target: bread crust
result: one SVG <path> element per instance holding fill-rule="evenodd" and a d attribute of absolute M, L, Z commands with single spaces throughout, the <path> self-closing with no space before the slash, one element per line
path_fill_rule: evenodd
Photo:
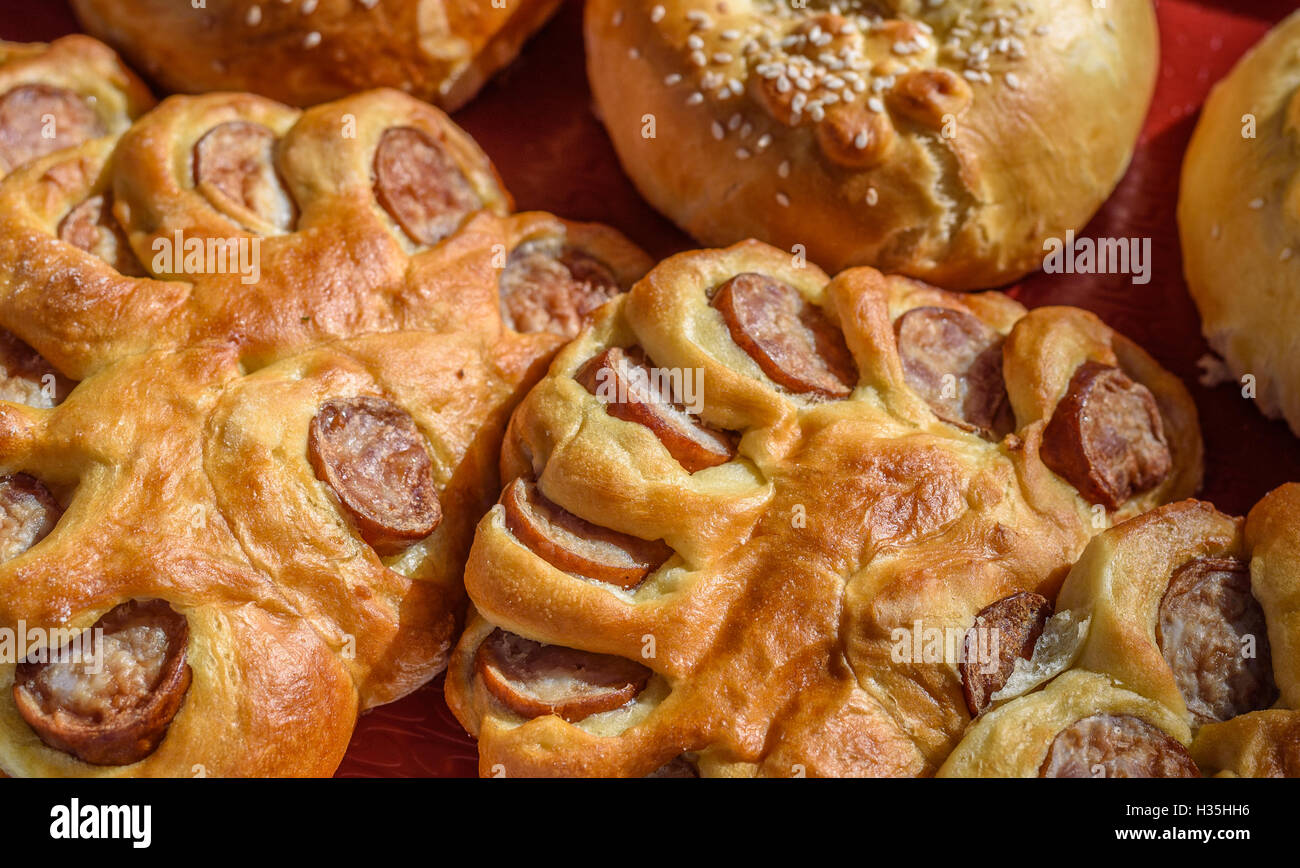
<path fill-rule="evenodd" d="M 402 697 L 442 671 L 464 612 L 462 569 L 476 523 L 499 492 L 498 459 L 509 413 L 567 338 L 548 330 L 518 332 L 505 321 L 501 281 L 512 252 L 526 244 L 582 251 L 623 291 L 651 266 L 647 256 L 616 231 L 536 212 L 510 213 L 512 202 L 482 150 L 440 111 L 405 94 L 380 89 L 302 112 L 249 93 L 171 98 L 125 130 L 38 158 L 0 182 L 0 318 L 62 377 L 80 381 L 61 403 L 63 388 L 36 404 L 0 401 L 0 474 L 29 473 L 50 488 L 63 512 L 51 533 L 0 566 L 0 625 L 81 630 L 127 599 L 162 599 L 188 620 L 191 682 L 157 750 L 129 765 L 91 766 L 42 742 L 14 705 L 14 661 L 0 665 L 0 766 L 8 775 L 328 776 L 343 757 L 359 712 Z M 309 430 L 323 403 L 359 397 L 384 400 L 412 421 L 403 436 L 422 438 L 441 516 L 432 533 L 393 554 L 378 555 L 310 457 Z M 420 244 L 381 200 L 375 155 L 387 130 L 414 130 L 407 142 L 433 142 L 478 203 L 444 239 Z M 238 270 L 192 270 L 156 257 L 160 240 L 215 239 L 260 245 L 260 274 L 247 284 Z M 139 277 L 60 237 L 67 216 L 96 195 L 113 202 L 106 219 L 139 264 Z M 244 160 L 200 168 L 197 145 L 219 127 L 268 160 L 231 184 L 221 171 L 246 171 Z M 288 226 L 266 217 L 281 192 L 292 204 Z M 419 169 L 400 165 L 394 183 L 421 184 Z"/>
<path fill-rule="evenodd" d="M 1056 600 L 1057 617 L 1067 617 L 1078 629 L 1078 640 L 1061 648 L 1061 664 L 1066 670 L 1040 690 L 1031 689 L 974 721 L 939 772 L 945 776 L 1035 776 L 1057 734 L 1080 718 L 1100 713 L 1134 715 L 1187 746 L 1202 774 L 1221 776 L 1299 776 L 1296 647 L 1300 639 L 1300 540 L 1295 532 L 1300 486 L 1289 483 L 1266 496 L 1244 520 L 1221 514 L 1208 503 L 1192 500 L 1169 504 L 1120 524 L 1093 539 L 1069 573 Z M 1163 650 L 1160 618 L 1166 595 L 1181 567 L 1206 559 L 1216 564 L 1249 564 L 1251 593 L 1261 611 L 1268 635 L 1241 647 L 1241 654 L 1269 654 L 1277 704 L 1214 721 L 1194 715 Z M 1225 665 L 1217 655 L 1202 663 Z"/>
<path fill-rule="evenodd" d="M 1203 334 L 1234 376 L 1266 416 L 1285 419 L 1294 432 L 1300 433 L 1300 359 L 1295 352 L 1290 327 L 1300 314 L 1300 99 L 1295 96 L 1300 83 L 1300 14 L 1293 14 L 1270 31 L 1210 92 L 1184 157 L 1177 214 L 1186 282 L 1201 315 Z"/>
<path fill-rule="evenodd" d="M 452 112 L 470 100 L 494 73 L 515 58 L 524 42 L 554 15 L 560 0 L 517 0 L 500 4 L 459 0 L 386 0 L 382 3 L 349 0 L 322 0 L 290 6 L 258 0 L 231 0 L 200 10 L 161 0 L 77 0 L 72 4 L 85 29 L 116 47 L 150 78 L 172 92 L 250 91 L 296 106 L 309 106 L 375 87 L 397 88 Z"/>
<path fill-rule="evenodd" d="M 585 520 L 640 538 L 665 541 L 676 554 L 631 592 L 568 574 L 552 566 L 510 535 L 499 506 L 482 519 L 466 568 L 466 586 L 476 611 L 449 664 L 446 694 L 454 714 L 479 741 L 482 775 L 645 775 L 686 751 L 704 775 L 913 775 L 934 772 L 969 721 L 955 659 L 939 664 L 893 660 L 896 632 L 915 626 L 964 631 L 981 608 L 1019 589 L 1054 594 L 1066 570 L 1094 533 L 1094 509 L 1037 459 L 1043 429 L 1075 369 L 1087 359 L 1122 365 L 1166 407 L 1175 472 L 1115 512 L 1116 521 L 1191 492 L 1199 485 L 1201 452 L 1194 408 L 1179 381 L 1090 314 L 1066 307 L 1027 311 L 1004 295 L 958 295 L 861 267 L 830 279 L 819 269 L 758 242 L 680 254 L 661 263 L 561 353 L 512 418 L 502 455 L 502 479 L 535 478 L 545 497 Z M 996 442 L 942 420 L 904 380 L 892 322 L 911 308 L 936 305 L 969 312 L 1006 338 L 1002 358 L 1017 430 Z M 840 402 L 781 390 L 734 340 L 708 293 L 740 273 L 758 273 L 790 286 L 841 330 L 860 375 L 852 396 Z M 570 724 L 551 716 L 523 720 L 494 701 L 477 680 L 473 664 L 478 645 L 496 626 L 536 641 L 631 658 L 655 671 L 648 688 L 627 707 Z M 640 346 L 655 368 L 703 371 L 702 423 L 740 435 L 737 459 L 687 474 L 649 428 L 614 417 L 574 376 L 607 346 Z"/>
<path fill-rule="evenodd" d="M 819 4 L 801 10 L 768 1 L 737 5 L 727 14 L 703 0 L 594 0 L 585 6 L 588 71 L 597 106 L 625 169 L 647 200 L 706 246 L 725 245 L 751 236 L 794 252 L 797 244 L 830 273 L 859 264 L 910 275 L 950 289 L 973 289 L 1005 284 L 1039 267 L 1045 255 L 1044 241 L 1081 228 L 1109 195 L 1127 167 L 1154 88 L 1158 48 L 1154 10 L 1146 0 L 1113 4 L 1041 3 L 1022 15 L 1016 2 L 909 4 L 893 18 L 875 19 L 850 2 L 839 16 Z M 782 48 L 788 37 L 806 41 Z"/>

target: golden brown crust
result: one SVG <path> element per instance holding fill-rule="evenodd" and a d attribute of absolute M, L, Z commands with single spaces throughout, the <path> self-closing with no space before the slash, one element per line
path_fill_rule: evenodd
<path fill-rule="evenodd" d="M 1116 526 L 1093 539 L 1065 579 L 1056 601 L 1057 616 L 1067 625 L 1053 651 L 1058 670 L 1069 668 L 1039 691 L 1036 683 L 1022 683 L 1019 694 L 972 725 L 944 765 L 941 774 L 991 776 L 1031 774 L 1045 759 L 1046 742 L 1073 720 L 1096 714 L 1129 714 L 1159 728 L 1189 748 L 1202 773 L 1253 776 L 1300 775 L 1295 705 L 1297 690 L 1294 651 L 1300 641 L 1300 545 L 1295 518 L 1300 507 L 1300 486 L 1291 484 L 1268 495 L 1244 521 L 1221 514 L 1208 503 L 1191 500 L 1165 505 Z M 1178 604 L 1169 598 L 1191 593 L 1201 587 L 1200 598 Z M 1248 563 L 1249 586 L 1239 591 L 1235 582 Z M 1162 772 L 1171 774 L 1179 764 L 1171 754 Z M 1051 677 L 1046 659 L 1039 659 L 1045 677 Z M 1031 733 L 1019 747 L 1020 731 Z M 1262 623 L 1267 635 L 1253 635 Z"/>
<path fill-rule="evenodd" d="M 505 216 L 511 204 L 485 154 L 440 111 L 394 91 L 373 91 L 303 112 L 244 93 L 172 98 L 135 125 L 118 143 L 105 138 L 37 161 L 0 185 L 0 233 L 11 240 L 0 252 L 0 324 L 7 325 L 66 374 L 78 379 L 110 361 L 149 348 L 184 346 L 203 339 L 237 340 L 250 364 L 262 364 L 295 347 L 363 332 L 406 329 L 482 329 L 490 340 L 503 331 L 496 289 L 510 251 L 532 238 L 564 239 L 599 256 L 625 289 L 651 265 L 645 255 L 611 229 L 565 222 L 544 214 Z M 442 146 L 449 163 L 468 181 L 483 209 L 463 219 L 457 232 L 431 246 L 416 244 L 377 199 L 372 169 L 378 144 L 387 129 L 418 128 Z M 195 145 L 214 127 L 235 121 L 258 125 L 276 135 L 275 169 L 299 216 L 287 230 L 263 222 L 196 185 L 190 168 Z M 145 277 L 125 275 L 96 255 L 58 239 L 58 226 L 80 202 L 113 189 L 114 215 Z M 184 244 L 206 243 L 205 239 L 243 246 L 249 265 L 256 250 L 257 268 L 194 271 L 178 257 Z M 535 334 L 522 343 L 551 351 L 562 342 L 557 335 Z M 476 320 L 463 315 L 470 308 L 489 312 Z"/>
<path fill-rule="evenodd" d="M 1109 4 L 985 2 L 878 4 L 850 0 L 829 13 L 822 3 L 803 8 L 768 0 L 726 7 L 706 0 L 592 0 L 585 9 L 589 76 L 598 107 L 625 169 L 647 199 L 705 245 L 723 245 L 752 236 L 790 250 L 801 244 L 810 259 L 833 271 L 860 264 L 912 275 L 957 290 L 1004 284 L 1040 266 L 1046 241 L 1082 227 L 1113 189 L 1127 166 L 1153 91 L 1159 50 L 1154 11 L 1148 0 Z"/>
<path fill-rule="evenodd" d="M 1290 325 L 1300 316 L 1300 95 L 1300 12 L 1279 23 L 1212 89 L 1184 156 L 1177 213 L 1185 278 L 1201 315 L 1203 333 L 1235 378 L 1252 377 L 1242 382 L 1266 416 L 1285 418 L 1292 430 L 1300 434 L 1300 356 L 1294 350 Z"/>
<path fill-rule="evenodd" d="M 949 629 L 959 643 L 981 608 L 1019 589 L 1053 595 L 1066 568 L 1106 520 L 1036 458 L 1042 430 L 1075 369 L 1089 359 L 1121 364 L 1157 395 L 1171 433 L 1175 468 L 1159 485 L 1120 506 L 1115 519 L 1191 493 L 1200 479 L 1200 441 L 1191 400 L 1177 380 L 1089 314 L 1062 307 L 1027 311 L 1003 295 L 962 296 L 862 267 L 830 279 L 817 268 L 765 245 L 750 241 L 731 248 L 678 254 L 660 264 L 561 353 L 512 418 L 502 456 L 502 477 L 534 477 L 544 496 L 581 518 L 619 532 L 666 543 L 676 554 L 629 593 L 558 571 L 512 536 L 498 507 L 481 521 L 466 569 L 466 586 L 478 614 L 457 646 L 448 670 L 447 699 L 461 722 L 479 738 L 482 774 L 645 775 L 684 751 L 700 751 L 700 774 L 918 775 L 936 769 L 969 721 L 956 660 L 897 660 L 897 630 Z M 996 443 L 940 419 L 904 379 L 892 323 L 912 308 L 938 305 L 967 311 L 1005 337 L 1004 371 L 1016 415 L 1016 431 Z M 471 668 L 477 647 L 496 626 L 543 643 L 633 659 L 657 673 L 633 704 L 571 725 L 551 715 L 524 720 L 486 694 Z M 722 313 L 710 304 L 710 291 L 743 272 L 761 274 L 792 287 L 841 331 L 859 374 L 855 390 L 842 400 L 782 390 L 733 337 Z M 663 371 L 697 372 L 701 401 L 693 410 L 703 424 L 742 434 L 735 459 L 691 473 L 647 427 L 618 418 L 574 378 L 587 361 L 609 347 L 641 346 L 650 365 Z"/>
<path fill-rule="evenodd" d="M 0 320 L 18 335 L 3 344 L 5 372 L 23 403 L 0 401 L 0 475 L 31 474 L 65 511 L 47 537 L 28 539 L 0 569 L 0 626 L 81 629 L 126 599 L 163 600 L 188 621 L 192 682 L 159 745 L 136 763 L 92 766 L 42 742 L 12 702 L 13 664 L 0 668 L 0 768 L 13 775 L 327 775 L 338 765 L 360 711 L 405 696 L 443 669 L 464 607 L 461 572 L 476 523 L 497 496 L 500 446 L 509 412 L 565 340 L 558 332 L 513 327 L 504 315 L 501 280 L 512 250 L 535 239 L 583 251 L 603 263 L 617 291 L 628 288 L 651 266 L 647 256 L 615 231 L 535 213 L 509 214 L 511 202 L 482 150 L 438 110 L 395 91 L 374 91 L 301 112 L 247 93 L 171 98 L 126 131 L 37 159 L 1 183 Z M 375 511 L 375 503 L 313 466 L 311 422 L 330 401 L 383 400 L 404 421 L 397 446 L 409 448 L 426 516 L 406 527 Z M 390 129 L 414 129 L 446 159 L 413 162 L 457 177 L 472 190 L 475 213 L 454 212 L 449 236 L 420 244 L 400 197 L 381 197 L 375 186 L 411 180 L 403 155 L 395 156 L 397 175 L 373 172 L 379 142 Z M 111 197 L 109 222 L 129 246 L 144 276 L 125 275 L 94 252 L 59 235 L 69 213 L 95 196 Z M 260 250 L 259 278 L 157 260 L 159 249 L 179 237 L 246 242 Z M 523 282 L 514 292 L 554 295 L 554 288 Z M 49 361 L 37 365 L 18 337 Z M 64 376 L 81 381 L 69 394 Z"/>
<path fill-rule="evenodd" d="M 23 163 L 6 157 L 22 152 L 38 157 L 59 147 L 75 146 L 98 136 L 120 134 L 139 116 L 152 107 L 154 100 L 146 87 L 107 46 L 85 35 L 68 35 L 48 44 L 0 42 L 0 103 L 20 89 L 38 89 L 44 93 L 39 100 L 21 100 L 13 106 L 14 116 L 5 115 L 5 132 L 0 137 L 0 178 L 20 167 Z M 35 134 L 45 141 L 29 143 L 33 147 L 18 147 L 18 131 Z M 66 100 L 67 113 L 56 110 Z M 47 110 L 53 117 L 42 116 Z"/>
<path fill-rule="evenodd" d="M 500 4 L 460 0 L 314 0 L 291 5 L 263 0 L 230 0 L 201 9 L 162 0 L 77 0 L 73 6 L 85 28 L 121 50 L 137 67 L 168 90 L 192 93 L 223 90 L 252 91 L 293 105 L 308 106 L 374 87 L 396 87 L 452 112 L 471 99 L 493 73 L 513 60 L 525 40 L 543 25 L 559 6 L 559 0 L 515 0 Z"/>

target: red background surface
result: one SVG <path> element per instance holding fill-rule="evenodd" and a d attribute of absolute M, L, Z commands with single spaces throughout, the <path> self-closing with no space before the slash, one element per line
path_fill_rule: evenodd
<path fill-rule="evenodd" d="M 1157 0 L 1163 59 L 1155 99 L 1131 167 L 1120 186 L 1084 233 L 1096 237 L 1152 237 L 1152 283 L 1134 287 L 1127 276 L 1033 275 L 1010 291 L 1026 305 L 1071 304 L 1095 311 L 1114 327 L 1142 344 L 1189 385 L 1199 407 L 1207 451 L 1204 497 L 1228 512 L 1242 514 L 1266 492 L 1285 481 L 1300 480 L 1300 443 L 1281 423 L 1268 421 L 1231 385 L 1209 390 L 1198 385 L 1197 360 L 1207 351 L 1194 307 L 1183 283 L 1175 213 L 1181 158 L 1208 90 L 1265 31 L 1300 5 L 1293 0 Z M 547 210 L 572 219 L 599 221 L 615 226 L 659 258 L 694 245 L 644 203 L 621 171 L 609 141 L 593 114 L 583 66 L 580 0 L 569 0 L 564 9 L 526 48 L 522 56 L 455 117 L 493 158 L 521 210 Z M 476 750 L 444 705 L 441 678 L 407 698 L 362 717 L 339 776 L 468 776 L 476 773 Z M 0 0 L 0 38 L 21 41 L 50 39 L 78 28 L 63 0 Z"/>

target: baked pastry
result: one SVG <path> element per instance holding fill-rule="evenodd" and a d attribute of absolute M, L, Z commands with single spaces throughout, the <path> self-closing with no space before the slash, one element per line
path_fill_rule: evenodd
<path fill-rule="evenodd" d="M 0 42 L 0 178 L 36 157 L 107 135 L 119 134 L 154 103 L 149 91 L 107 46 L 84 35 L 68 35 L 49 44 Z"/>
<path fill-rule="evenodd" d="M 512 417 L 501 459 L 503 499 L 480 523 L 464 577 L 475 611 L 448 667 L 446 694 L 455 716 L 478 738 L 482 774 L 640 776 L 665 767 L 706 775 L 911 775 L 935 770 L 970 721 L 957 664 L 927 660 L 928 630 L 963 636 L 978 610 L 1018 590 L 1051 595 L 1088 539 L 1108 524 L 1193 492 L 1200 481 L 1201 445 L 1194 407 L 1179 381 L 1085 310 L 1059 307 L 1029 311 L 1000 294 L 959 295 L 862 267 L 830 279 L 818 268 L 756 241 L 679 255 L 662 262 L 564 349 Z"/>
<path fill-rule="evenodd" d="M 250 91 L 303 107 L 374 87 L 399 88 L 451 111 L 469 101 L 493 73 L 513 60 L 523 44 L 557 10 L 560 0 L 512 0 L 508 3 L 437 0 L 304 0 L 298 3 L 268 0 L 225 0 L 200 10 L 165 0 L 75 0 L 72 4 L 85 29 L 120 49 L 129 60 L 168 90 L 192 93 L 221 90 Z"/>
<path fill-rule="evenodd" d="M 1278 699 L 1274 708 L 1248 712 L 1222 722 L 1210 722 L 1200 728 L 1191 746 L 1192 755 L 1208 775 L 1253 777 L 1300 777 L 1300 520 L 1300 485 L 1291 483 L 1271 492 L 1250 511 L 1245 526 L 1245 546 L 1251 554 L 1252 589 L 1267 619 L 1267 632 Z"/>
<path fill-rule="evenodd" d="M 1210 92 L 1184 158 L 1177 213 L 1186 281 L 1200 313 L 1204 335 L 1235 378 L 1252 377 L 1253 397 L 1266 416 L 1283 418 L 1300 435 L 1300 362 L 1293 348 L 1291 325 L 1300 315 L 1300 13 L 1296 13 L 1276 26 Z"/>
<path fill-rule="evenodd" d="M 652 263 L 615 231 L 535 213 L 509 214 L 510 200 L 481 150 L 437 110 L 395 91 L 374 91 L 303 113 L 247 93 L 172 98 L 126 131 L 38 158 L 0 182 L 0 323 L 15 332 L 0 343 L 0 627 L 32 639 L 0 669 L 0 771 L 15 775 L 322 775 L 338 766 L 360 711 L 405 695 L 443 669 L 463 610 L 462 568 L 476 523 L 498 493 L 497 460 L 509 411 L 590 312 L 634 283 Z M 224 259 L 178 259 L 189 239 L 222 244 Z"/>
<path fill-rule="evenodd" d="M 1300 639 L 1300 590 L 1294 565 L 1297 537 L 1291 526 L 1300 486 L 1274 492 L 1242 523 L 1197 500 L 1174 503 L 1125 522 L 1093 539 L 1066 579 L 1053 606 L 1047 598 L 1026 609 L 996 603 L 971 629 L 996 629 L 1003 638 L 1037 630 L 1032 640 L 1002 648 L 1003 666 L 988 685 L 992 700 L 939 772 L 961 776 L 1190 777 L 1227 769 L 1239 774 L 1300 773 L 1300 766 L 1288 765 L 1297 748 L 1294 704 L 1298 690 L 1294 650 Z"/>
<path fill-rule="evenodd" d="M 1083 227 L 1116 185 L 1127 167 L 1154 88 L 1158 47 L 1155 13 L 1147 0 L 1105 4 L 954 0 L 944 3 L 878 3 L 867 0 L 801 5 L 770 0 L 726 6 L 700 0 L 592 0 L 585 10 L 589 77 L 600 114 L 628 174 L 651 203 L 705 245 L 729 244 L 751 236 L 794 251 L 833 271 L 862 264 L 918 277 L 953 290 L 1002 285 L 1040 267 L 1047 241 Z"/>
<path fill-rule="evenodd" d="M 199 340 L 236 340 L 250 363 L 264 363 L 284 350 L 371 331 L 475 326 L 464 313 L 517 278 L 520 248 L 595 261 L 595 270 L 575 280 L 587 296 L 579 307 L 561 309 L 569 295 L 560 291 L 530 326 L 540 359 L 577 331 L 577 316 L 635 280 L 650 266 L 643 253 L 610 229 L 570 224 L 542 214 L 507 216 L 511 203 L 486 155 L 440 111 L 400 92 L 379 90 L 302 112 L 250 94 L 171 97 L 115 142 L 107 137 L 38 160 L 0 184 L 0 322 L 18 334 L 65 374 L 78 380 L 106 362 L 151 348 L 188 346 Z M 531 303 L 528 295 L 506 288 L 502 305 Z M 567 266 L 551 275 L 552 289 L 566 272 Z"/>

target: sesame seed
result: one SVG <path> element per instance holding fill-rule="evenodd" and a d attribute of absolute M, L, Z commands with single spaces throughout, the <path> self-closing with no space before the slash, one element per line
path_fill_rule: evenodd
<path fill-rule="evenodd" d="M 651 9 L 650 16 L 650 20 L 654 23 L 658 23 L 665 17 L 666 11 L 663 5 L 656 5 Z"/>
<path fill-rule="evenodd" d="M 778 167 L 777 173 L 780 178 L 787 178 L 790 173 L 790 162 L 785 159 Z"/>
<path fill-rule="evenodd" d="M 629 58 L 636 59 L 640 56 L 639 51 L 635 46 L 629 48 L 628 53 Z"/>
<path fill-rule="evenodd" d="M 1249 207 L 1254 210 L 1259 210 L 1263 208 L 1265 204 L 1265 200 L 1262 198 L 1256 198 L 1249 203 Z"/>
<path fill-rule="evenodd" d="M 868 189 L 865 199 L 867 206 L 875 206 L 878 202 L 879 198 L 877 190 L 873 187 Z"/>
<path fill-rule="evenodd" d="M 261 23 L 262 19 L 262 8 L 258 5 L 254 5 L 249 8 L 245 19 L 248 26 L 255 27 Z"/>
<path fill-rule="evenodd" d="M 702 50 L 704 46 L 703 39 L 697 35 L 693 34 L 687 37 L 687 47 L 693 50 Z"/>
<path fill-rule="evenodd" d="M 682 76 L 678 73 L 672 73 L 664 78 L 664 84 L 671 87 L 676 85 L 681 82 Z"/>
<path fill-rule="evenodd" d="M 729 119 L 727 124 L 727 128 L 732 131 L 738 130 L 743 120 L 742 116 L 738 113 L 734 113 Z"/>
<path fill-rule="evenodd" d="M 868 108 L 873 112 L 878 113 L 882 113 L 886 110 L 884 104 L 880 97 L 872 96 L 867 101 Z"/>
<path fill-rule="evenodd" d="M 732 62 L 733 57 L 730 53 L 724 52 L 716 52 L 713 56 L 713 60 L 715 64 L 728 64 Z"/>
<path fill-rule="evenodd" d="M 697 91 L 689 95 L 686 100 L 687 105 L 696 105 L 701 104 L 704 100 L 704 95 Z"/>
<path fill-rule="evenodd" d="M 721 141 L 727 133 L 721 123 L 716 120 L 712 122 L 711 129 L 714 139 Z"/>
<path fill-rule="evenodd" d="M 304 48 L 313 48 L 319 45 L 322 41 L 322 37 L 320 33 L 316 31 L 312 31 L 306 35 L 303 41 Z"/>
<path fill-rule="evenodd" d="M 1293 255 L 1293 250 L 1289 247 L 1283 249 L 1279 257 L 1280 261 L 1285 262 L 1291 259 Z"/>
<path fill-rule="evenodd" d="M 736 149 L 736 157 L 741 160 L 748 159 L 751 155 L 750 151 L 744 147 Z"/>
<path fill-rule="evenodd" d="M 787 195 L 782 192 L 778 192 L 775 197 L 778 204 L 783 207 L 787 207 L 790 205 L 790 201 Z"/>
<path fill-rule="evenodd" d="M 864 130 L 858 132 L 853 141 L 854 147 L 859 150 L 864 150 L 867 146 L 869 139 L 867 132 Z"/>
<path fill-rule="evenodd" d="M 770 134 L 765 133 L 756 141 L 756 148 L 761 151 L 767 148 L 772 143 L 772 138 Z"/>
<path fill-rule="evenodd" d="M 318 5 L 318 0 L 303 0 L 300 10 L 301 14 L 306 15 L 312 14 L 316 9 Z"/>
<path fill-rule="evenodd" d="M 1012 90 L 1018 90 L 1020 86 L 1020 79 L 1012 72 L 1007 72 L 1004 77 L 1006 83 Z"/>

